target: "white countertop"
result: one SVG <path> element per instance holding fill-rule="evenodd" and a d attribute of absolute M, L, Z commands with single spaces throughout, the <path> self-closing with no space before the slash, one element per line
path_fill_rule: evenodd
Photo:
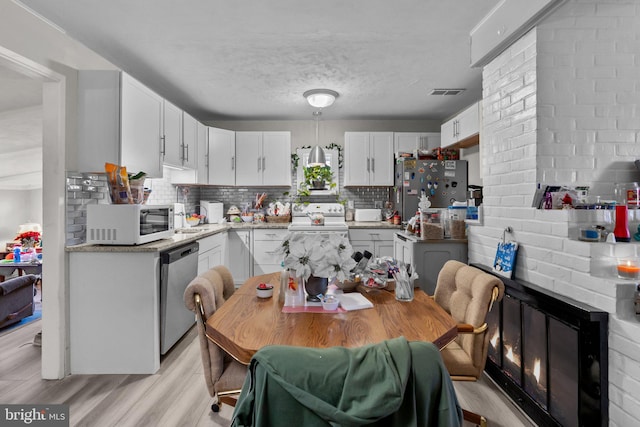
<path fill-rule="evenodd" d="M 66 252 L 161 252 L 185 244 L 199 240 L 206 237 L 227 231 L 231 229 L 287 229 L 290 223 L 243 223 L 229 222 L 222 224 L 204 224 L 190 229 L 199 231 L 195 232 L 176 233 L 173 237 L 141 245 L 109 245 L 83 244 L 65 247 Z M 347 222 L 348 228 L 353 229 L 382 228 L 396 229 L 401 230 L 401 226 L 391 224 L 385 221 L 378 222 Z"/>

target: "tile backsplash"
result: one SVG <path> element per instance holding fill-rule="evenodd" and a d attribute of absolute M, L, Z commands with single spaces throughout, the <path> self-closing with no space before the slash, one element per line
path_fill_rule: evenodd
<path fill-rule="evenodd" d="M 240 208 L 247 204 L 252 204 L 257 193 L 267 193 L 266 204 L 276 200 L 285 202 L 295 200 L 296 174 L 292 174 L 292 187 L 222 187 L 172 184 L 169 179 L 170 171 L 164 179 L 147 179 L 144 185 L 152 190 L 147 203 L 152 204 L 171 204 L 177 202 L 185 203 L 186 212 L 199 212 L 199 200 L 223 201 L 225 213 L 230 206 L 234 205 Z M 66 246 L 75 245 L 86 242 L 86 204 L 110 203 L 107 182 L 105 174 L 74 172 L 67 172 L 67 197 L 66 210 L 67 214 L 66 231 Z M 391 199 L 392 187 L 351 187 L 345 188 L 340 186 L 338 195 L 329 195 L 315 196 L 310 200 L 319 202 L 354 201 L 354 208 L 374 208 L 377 202 L 384 202 Z M 342 182 L 343 170 L 340 170 L 340 182 Z"/>

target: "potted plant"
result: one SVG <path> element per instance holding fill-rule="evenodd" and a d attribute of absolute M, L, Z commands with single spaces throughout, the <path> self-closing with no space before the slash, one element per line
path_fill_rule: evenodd
<path fill-rule="evenodd" d="M 300 186 L 301 190 L 321 189 L 325 189 L 326 185 L 329 184 L 329 188 L 335 188 L 336 185 L 333 181 L 333 174 L 329 166 L 310 166 L 304 168 L 304 182 Z"/>

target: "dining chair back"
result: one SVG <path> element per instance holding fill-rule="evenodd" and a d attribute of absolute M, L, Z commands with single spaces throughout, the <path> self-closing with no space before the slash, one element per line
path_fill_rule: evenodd
<path fill-rule="evenodd" d="M 480 378 L 485 367 L 490 337 L 488 337 L 486 318 L 494 303 L 501 300 L 504 294 L 504 285 L 500 279 L 479 269 L 455 260 L 450 260 L 445 263 L 438 276 L 434 297 L 435 301 L 449 313 L 458 324 L 458 337 L 442 350 L 442 355 L 445 365 L 453 380 L 461 380 L 474 381 Z M 485 418 L 465 410 L 465 418 L 480 425 L 486 425 Z"/>
<path fill-rule="evenodd" d="M 237 400 L 234 396 L 239 394 L 248 370 L 246 366 L 236 361 L 207 337 L 205 324 L 207 319 L 232 295 L 235 289 L 232 276 L 229 270 L 223 266 L 216 266 L 193 279 L 188 285 L 184 294 L 184 301 L 187 308 L 195 313 L 205 381 L 210 394 L 214 399 L 211 409 L 215 412 L 219 411 L 221 402 L 234 406 Z"/>

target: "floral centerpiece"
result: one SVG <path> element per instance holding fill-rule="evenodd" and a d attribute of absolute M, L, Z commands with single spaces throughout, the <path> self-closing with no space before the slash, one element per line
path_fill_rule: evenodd
<path fill-rule="evenodd" d="M 284 267 L 294 271 L 297 277 L 304 279 L 308 295 L 315 295 L 322 292 L 312 292 L 307 285 L 312 278 L 336 278 L 342 281 L 347 279 L 351 270 L 355 267 L 356 263 L 352 257 L 353 249 L 347 238 L 334 233 L 330 234 L 304 233 L 289 233 L 281 243 L 280 251 L 284 256 Z"/>
<path fill-rule="evenodd" d="M 40 232 L 34 231 L 26 231 L 28 232 L 23 232 L 18 235 L 14 240 L 19 240 L 23 248 L 32 248 L 38 245 L 40 241 L 40 236 L 41 236 Z"/>

